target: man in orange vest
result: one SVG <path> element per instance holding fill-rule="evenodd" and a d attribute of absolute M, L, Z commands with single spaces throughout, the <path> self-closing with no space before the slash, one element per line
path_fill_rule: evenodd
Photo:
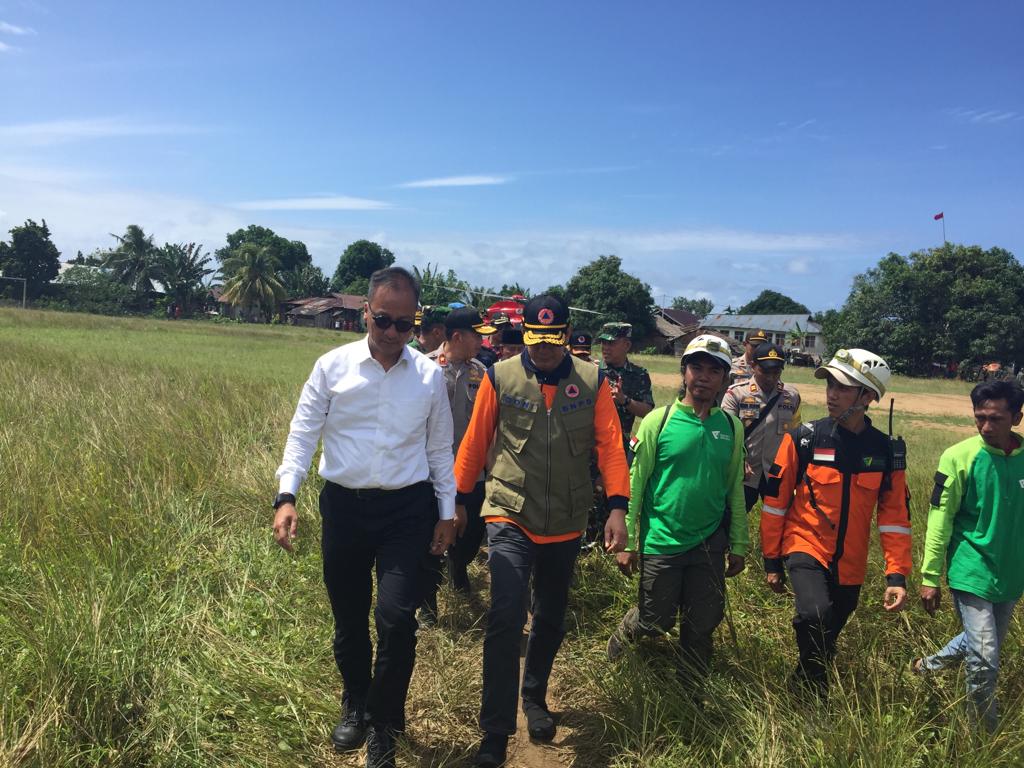
<path fill-rule="evenodd" d="M 866 569 L 869 539 L 875 508 L 886 567 L 886 586 L 883 602 L 886 611 L 900 611 L 906 603 L 906 580 L 911 570 L 911 534 L 905 471 L 907 454 L 901 440 L 893 440 L 874 427 L 864 413 L 871 402 L 882 398 L 891 373 L 883 358 L 862 349 L 839 350 L 828 364 L 815 370 L 815 378 L 826 378 L 827 418 L 804 424 L 785 435 L 769 472 L 761 518 L 761 535 L 767 584 L 774 592 L 783 594 L 786 571 L 793 585 L 796 613 L 793 621 L 800 658 L 793 680 L 803 688 L 823 694 L 827 692 L 828 668 L 835 655 L 837 638 L 857 604 Z"/>

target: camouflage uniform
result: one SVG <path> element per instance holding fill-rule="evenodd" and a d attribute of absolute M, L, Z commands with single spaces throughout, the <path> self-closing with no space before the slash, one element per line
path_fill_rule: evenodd
<path fill-rule="evenodd" d="M 617 390 L 624 392 L 629 399 L 649 404 L 653 407 L 654 403 L 651 378 L 647 370 L 627 360 L 623 367 L 610 367 L 603 360 L 599 366 L 605 373 L 613 392 Z M 634 423 L 636 417 L 627 410 L 626 406 L 621 405 L 616 407 L 619 414 L 625 449 L 628 447 Z"/>

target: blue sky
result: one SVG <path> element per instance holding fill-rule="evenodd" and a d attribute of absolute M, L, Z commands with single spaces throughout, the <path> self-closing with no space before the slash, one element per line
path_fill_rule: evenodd
<path fill-rule="evenodd" d="M 214 250 L 235 228 L 255 222 L 307 243 L 317 264 L 330 274 L 345 244 L 363 236 L 387 244 L 403 264 L 450 266 L 475 285 L 517 280 L 536 290 L 568 279 L 578 267 L 601 254 L 617 253 L 626 269 L 650 284 L 655 297 L 710 296 L 719 308 L 744 302 L 764 288 L 780 290 L 817 309 L 842 304 L 852 278 L 890 251 L 905 252 L 941 243 L 941 228 L 931 215 L 944 210 L 949 239 L 1024 253 L 1024 6 L 1020 2 L 788 3 L 437 2 L 433 3 L 100 3 L 0 0 L 0 229 L 45 217 L 66 257 L 113 243 L 108 235 L 136 222 L 162 241 L 197 241 Z"/>

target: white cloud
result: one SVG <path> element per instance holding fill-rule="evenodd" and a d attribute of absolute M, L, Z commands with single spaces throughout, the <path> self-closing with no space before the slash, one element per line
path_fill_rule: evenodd
<path fill-rule="evenodd" d="M 403 188 L 411 189 L 422 188 L 455 187 L 499 185 L 509 183 L 513 179 L 509 176 L 487 175 L 464 175 L 462 176 L 452 176 L 420 180 L 402 183 L 396 186 Z"/>
<path fill-rule="evenodd" d="M 4 21 L 0 21 L 0 34 L 6 34 L 22 36 L 35 34 L 34 30 L 30 28 L 17 26 Z"/>
<path fill-rule="evenodd" d="M 1016 111 L 1000 109 L 969 109 L 957 107 L 945 110 L 947 114 L 962 122 L 969 122 L 973 124 L 997 124 L 1011 120 L 1016 121 L 1024 119 L 1024 115 Z"/>
<path fill-rule="evenodd" d="M 806 256 L 789 260 L 786 267 L 787 271 L 791 274 L 799 274 L 797 275 L 808 274 L 810 271 L 810 260 Z"/>
<path fill-rule="evenodd" d="M 505 282 L 520 282 L 536 291 L 567 280 L 582 266 L 602 254 L 618 254 L 628 272 L 651 284 L 656 296 L 709 297 L 721 306 L 742 303 L 767 286 L 819 308 L 841 301 L 847 287 L 836 275 L 858 272 L 865 255 L 881 247 L 842 233 L 780 233 L 716 229 L 619 230 L 587 229 L 553 231 L 426 232 L 384 230 L 373 207 L 354 208 L 351 225 L 308 226 L 302 218 L 311 201 L 325 210 L 329 201 L 351 201 L 359 198 L 298 198 L 281 201 L 251 201 L 252 207 L 214 205 L 202 200 L 116 186 L 111 178 L 71 168 L 0 164 L 0 208 L 7 213 L 4 223 L 46 218 L 64 258 L 112 244 L 108 233 L 121 232 L 130 222 L 141 225 L 160 242 L 198 242 L 211 251 L 224 244 L 226 233 L 251 224 L 269 226 L 284 237 L 305 241 L 317 265 L 332 272 L 346 244 L 366 237 L 393 249 L 400 264 L 424 266 L 428 261 L 453 270 L 471 283 L 497 286 Z"/>
<path fill-rule="evenodd" d="M 70 141 L 135 136 L 179 135 L 201 133 L 204 129 L 194 126 L 172 123 L 146 122 L 124 117 L 102 117 L 79 119 L 64 119 L 31 123 L 0 125 L 0 142 L 38 146 L 57 144 Z"/>
<path fill-rule="evenodd" d="M 326 196 L 324 197 L 307 197 L 261 200 L 239 202 L 229 206 L 237 210 L 254 211 L 313 211 L 336 210 L 365 211 L 389 209 L 393 207 L 389 202 L 346 196 Z"/>
<path fill-rule="evenodd" d="M 0 40 L 0 53 L 12 52 L 18 49 L 5 43 Z"/>

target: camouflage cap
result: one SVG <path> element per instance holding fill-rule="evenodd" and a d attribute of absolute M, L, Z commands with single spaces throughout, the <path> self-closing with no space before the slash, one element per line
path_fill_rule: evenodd
<path fill-rule="evenodd" d="M 623 322 L 610 322 L 603 325 L 597 337 L 598 341 L 614 341 L 621 338 L 630 338 L 632 333 L 632 324 Z"/>
<path fill-rule="evenodd" d="M 428 328 L 440 324 L 444 324 L 448 315 L 452 310 L 451 306 L 443 305 L 427 305 L 422 307 L 422 313 L 421 326 Z"/>

